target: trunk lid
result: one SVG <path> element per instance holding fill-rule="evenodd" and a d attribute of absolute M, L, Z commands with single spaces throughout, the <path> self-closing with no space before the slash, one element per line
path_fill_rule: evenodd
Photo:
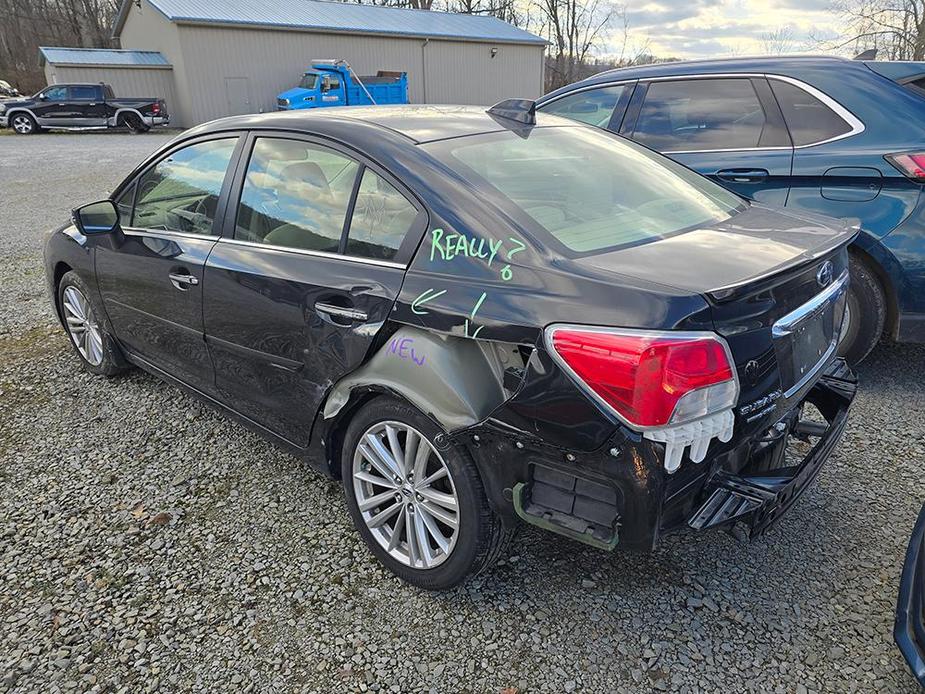
<path fill-rule="evenodd" d="M 739 413 L 748 421 L 759 421 L 792 399 L 800 398 L 820 367 L 832 357 L 842 321 L 848 262 L 847 247 L 858 231 L 834 219 L 753 205 L 726 221 L 634 247 L 582 258 L 579 262 L 597 270 L 607 270 L 702 295 L 707 299 L 714 328 L 729 343 L 740 382 Z"/>

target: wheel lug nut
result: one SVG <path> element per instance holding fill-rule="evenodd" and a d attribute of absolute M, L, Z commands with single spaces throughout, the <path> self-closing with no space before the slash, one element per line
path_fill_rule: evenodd
<path fill-rule="evenodd" d="M 417 494 L 416 497 L 417 501 L 422 502 L 423 502 L 424 498 L 421 494 Z"/>

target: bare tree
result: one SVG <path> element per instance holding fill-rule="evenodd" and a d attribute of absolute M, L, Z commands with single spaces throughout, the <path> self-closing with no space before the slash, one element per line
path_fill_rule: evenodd
<path fill-rule="evenodd" d="M 770 55 L 780 55 L 793 52 L 796 48 L 796 43 L 792 27 L 788 26 L 784 26 L 773 31 L 767 32 L 761 35 L 761 39 L 764 53 Z"/>
<path fill-rule="evenodd" d="M 45 84 L 39 64 L 38 47 L 42 45 L 56 45 L 90 47 L 105 47 L 111 45 L 112 24 L 117 10 L 117 0 L 0 0 L 0 17 L 4 18 L 0 26 L 0 77 L 9 81 L 25 92 L 36 90 Z"/>
<path fill-rule="evenodd" d="M 572 82 L 579 78 L 581 66 L 585 64 L 593 48 L 600 42 L 607 27 L 622 9 L 607 0 L 535 0 L 544 24 L 544 30 L 550 42 L 551 57 L 547 64 L 547 88 L 552 89 Z"/>
<path fill-rule="evenodd" d="M 925 0 L 839 0 L 835 8 L 844 18 L 846 25 L 845 35 L 837 41 L 827 42 L 830 49 L 852 48 L 856 53 L 875 47 L 881 56 L 894 60 L 912 60 L 919 61 L 925 59 Z"/>

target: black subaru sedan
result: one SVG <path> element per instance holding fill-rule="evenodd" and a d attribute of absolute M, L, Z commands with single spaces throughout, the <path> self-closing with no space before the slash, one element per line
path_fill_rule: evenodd
<path fill-rule="evenodd" d="M 512 100 L 485 111 L 474 107 L 371 107 L 233 117 L 190 129 L 139 165 L 107 200 L 76 209 L 72 223 L 49 235 L 44 256 L 55 311 L 86 370 L 106 377 L 138 366 L 206 400 L 343 483 L 349 513 L 373 553 L 399 577 L 427 589 L 444 589 L 491 565 L 514 528 L 525 522 L 605 550 L 654 548 L 664 535 L 684 529 L 732 528 L 755 537 L 766 531 L 812 482 L 843 432 L 855 388 L 854 376 L 835 355 L 848 282 L 847 246 L 856 233 L 824 218 L 754 205 L 670 160 L 610 133 L 553 116 L 536 115 L 532 103 Z"/>

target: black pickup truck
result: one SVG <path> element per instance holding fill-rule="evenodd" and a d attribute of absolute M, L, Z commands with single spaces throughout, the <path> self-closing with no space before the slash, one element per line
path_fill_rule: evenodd
<path fill-rule="evenodd" d="M 168 125 L 169 119 L 165 102 L 159 98 L 137 97 L 116 98 L 110 85 L 102 83 L 52 84 L 34 96 L 0 102 L 0 128 L 10 127 L 18 134 L 33 134 L 45 128 L 78 130 L 126 127 L 137 133 L 144 132 L 157 125 Z"/>

